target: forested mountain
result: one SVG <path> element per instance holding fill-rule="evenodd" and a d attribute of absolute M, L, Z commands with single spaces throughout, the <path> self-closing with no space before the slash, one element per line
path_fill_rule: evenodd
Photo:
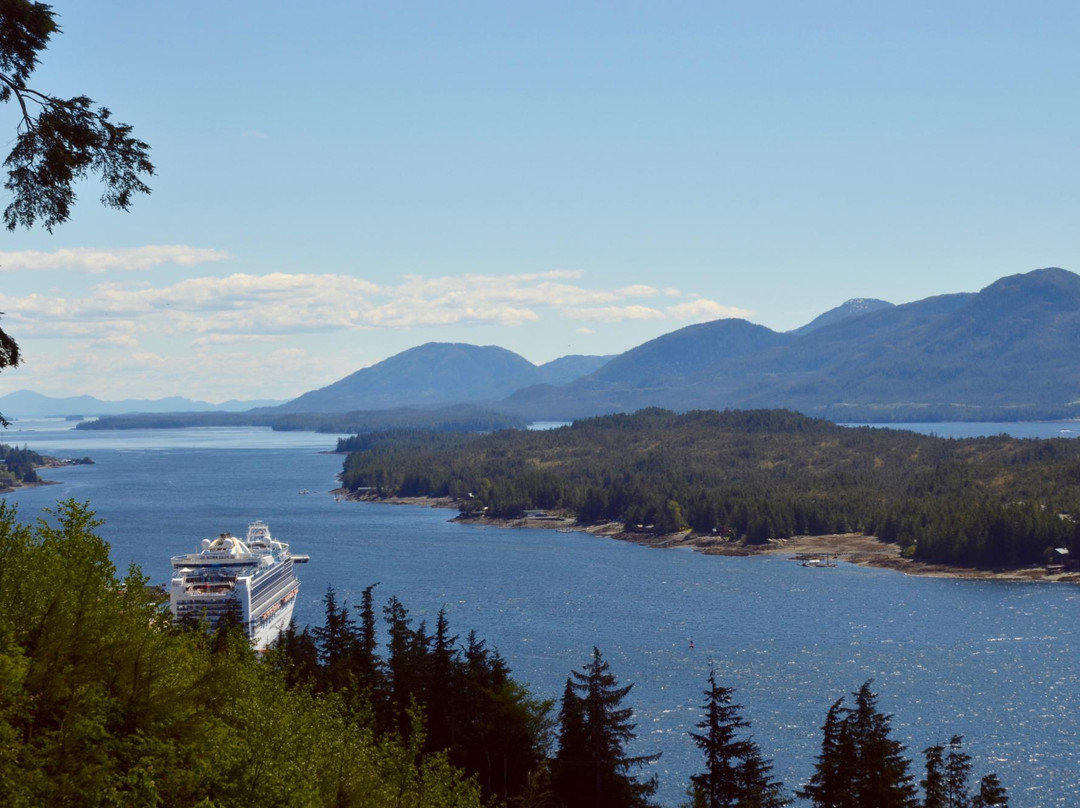
<path fill-rule="evenodd" d="M 465 402 L 486 402 L 502 398 L 523 387 L 543 382 L 562 383 L 584 373 L 594 371 L 605 359 L 601 357 L 567 357 L 538 367 L 514 352 L 495 346 L 478 346 L 460 343 L 438 343 L 432 342 L 402 352 L 370 367 L 362 369 L 326 387 L 305 394 L 275 409 L 279 412 L 339 412 L 359 410 L 382 410 L 403 407 L 430 408 Z"/>
<path fill-rule="evenodd" d="M 403 352 L 278 407 L 258 409 L 253 414 L 339 413 L 407 408 L 430 409 L 465 403 L 483 404 L 525 420 L 566 420 L 658 406 L 674 410 L 782 407 L 838 421 L 1031 420 L 1080 416 L 1080 366 L 1072 358 L 1080 337 L 1080 277 L 1063 269 L 1049 268 L 1003 278 L 979 292 L 943 295 L 897 306 L 873 299 L 853 299 L 797 329 L 782 334 L 744 320 L 728 319 L 693 325 L 658 337 L 617 356 L 567 356 L 539 366 L 504 348 L 454 343 L 428 343 Z"/>
<path fill-rule="evenodd" d="M 379 496 L 433 496 L 457 498 L 463 513 L 515 518 L 528 508 L 557 509 L 573 514 L 581 522 L 620 521 L 628 532 L 667 534 L 685 530 L 754 544 L 795 535 L 861 532 L 901 545 L 909 556 L 920 560 L 987 567 L 1015 567 L 1043 562 L 1054 548 L 1067 547 L 1075 558 L 1080 549 L 1080 441 L 1062 439 L 1035 441 L 1005 437 L 950 440 L 905 431 L 845 427 L 781 410 L 676 413 L 649 408 L 630 415 L 611 415 L 575 422 L 572 426 L 549 431 L 510 430 L 484 436 L 454 436 L 425 433 L 381 433 L 350 443 L 342 480 L 347 488 L 372 490 Z"/>
<path fill-rule="evenodd" d="M 1080 276 L 1052 267 L 1001 279 L 978 293 L 945 295 L 843 318 L 817 328 L 781 334 L 741 321 L 721 321 L 683 328 L 624 353 L 598 371 L 561 388 L 540 387 L 519 391 L 498 405 L 535 419 L 566 419 L 659 405 L 670 409 L 784 407 L 837 420 L 1009 420 L 1067 416 L 1080 413 L 1080 365 L 1073 360 L 1074 347 L 1080 342 Z"/>
<path fill-rule="evenodd" d="M 879 299 L 863 298 L 854 298 L 820 315 L 805 325 L 787 332 L 798 335 L 806 334 L 828 325 L 853 317 L 893 307 L 894 304 Z"/>
<path fill-rule="evenodd" d="M 612 356 L 575 355 L 568 355 L 538 366 L 541 382 L 556 385 L 563 385 L 597 370 L 613 358 Z"/>

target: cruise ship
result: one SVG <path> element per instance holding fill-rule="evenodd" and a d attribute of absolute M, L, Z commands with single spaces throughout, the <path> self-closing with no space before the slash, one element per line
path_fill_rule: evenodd
<path fill-rule="evenodd" d="M 289 544 L 273 539 L 265 521 L 255 521 L 249 525 L 245 541 L 224 532 L 215 539 L 203 539 L 200 551 L 173 557 L 171 561 L 173 572 L 170 589 L 170 606 L 175 621 L 191 618 L 204 620 L 212 627 L 227 613 L 235 612 L 256 650 L 265 650 L 289 624 L 299 589 L 299 581 L 294 572 L 294 565 L 308 562 L 309 556 L 290 553 Z"/>

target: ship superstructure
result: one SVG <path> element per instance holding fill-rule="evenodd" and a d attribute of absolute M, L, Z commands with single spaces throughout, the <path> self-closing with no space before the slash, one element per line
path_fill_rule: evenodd
<path fill-rule="evenodd" d="M 173 557 L 171 561 L 173 572 L 170 589 L 170 605 L 175 621 L 191 618 L 203 620 L 213 627 L 226 614 L 233 611 L 257 651 L 266 649 L 289 624 L 299 588 L 299 581 L 294 572 L 294 565 L 308 562 L 309 556 L 292 554 L 287 543 L 273 539 L 265 521 L 255 521 L 249 525 L 245 541 L 224 532 L 215 539 L 203 539 L 200 551 Z"/>

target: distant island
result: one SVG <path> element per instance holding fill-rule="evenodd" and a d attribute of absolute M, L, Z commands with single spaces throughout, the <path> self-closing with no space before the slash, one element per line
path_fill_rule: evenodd
<path fill-rule="evenodd" d="M 523 428 L 529 424 L 523 417 L 495 411 L 475 405 L 464 404 L 431 410 L 404 408 L 388 411 L 359 411 L 340 413 L 284 413 L 271 410 L 231 413 L 214 412 L 208 413 L 136 414 L 107 416 L 78 423 L 75 429 L 84 430 L 170 429 L 193 427 L 238 427 L 245 426 L 268 427 L 275 431 L 310 431 L 333 434 L 360 433 L 382 430 L 409 429 L 427 429 L 449 432 L 488 432 L 501 429 Z"/>
<path fill-rule="evenodd" d="M 20 448 L 0 443 L 0 493 L 8 493 L 16 488 L 50 483 L 41 479 L 37 473 L 39 469 L 60 467 L 72 465 L 84 465 L 94 463 L 89 457 L 69 460 L 42 455 L 27 448 Z"/>
<path fill-rule="evenodd" d="M 449 435 L 414 431 L 374 434 L 342 442 L 351 451 L 344 464 L 341 483 L 352 495 L 375 499 L 442 498 L 451 501 L 465 518 L 516 520 L 532 516 L 564 517 L 578 526 L 614 525 L 623 536 L 647 543 L 686 543 L 709 552 L 751 551 L 801 536 L 866 535 L 896 548 L 893 555 L 919 562 L 992 570 L 1031 567 L 1080 580 L 1075 562 L 1080 553 L 1080 441 L 1015 439 L 1005 436 L 954 440 L 897 430 L 844 427 L 784 410 L 674 412 L 651 408 L 632 415 L 602 416 L 550 431 L 506 431 L 484 436 Z"/>

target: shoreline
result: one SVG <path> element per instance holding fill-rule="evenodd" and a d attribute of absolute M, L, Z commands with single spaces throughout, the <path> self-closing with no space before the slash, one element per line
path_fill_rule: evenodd
<path fill-rule="evenodd" d="M 763 545 L 747 545 L 740 541 L 730 541 L 710 535 L 687 532 L 663 535 L 627 532 L 619 522 L 580 526 L 573 517 L 554 514 L 544 517 L 509 519 L 455 516 L 451 521 L 509 529 L 521 528 L 552 529 L 562 532 L 578 532 L 659 549 L 690 549 L 701 554 L 740 557 L 760 555 L 786 555 L 797 562 L 828 556 L 832 559 L 861 566 L 892 570 L 906 575 L 943 578 L 1062 583 L 1080 583 L 1080 571 L 1049 572 L 1042 566 L 1001 569 L 984 569 L 918 561 L 901 557 L 899 546 L 882 542 L 872 536 L 855 533 L 814 536 L 795 536 L 788 539 L 772 539 Z M 453 498 L 397 497 L 382 499 L 369 496 L 357 496 L 343 488 L 329 492 L 342 500 L 373 502 L 383 504 L 458 509 Z"/>
<path fill-rule="evenodd" d="M 20 489 L 33 488 L 43 486 L 60 485 L 62 481 L 44 480 L 40 480 L 32 483 L 19 483 L 15 485 L 11 485 L 0 487 L 0 495 L 10 493 Z"/>

